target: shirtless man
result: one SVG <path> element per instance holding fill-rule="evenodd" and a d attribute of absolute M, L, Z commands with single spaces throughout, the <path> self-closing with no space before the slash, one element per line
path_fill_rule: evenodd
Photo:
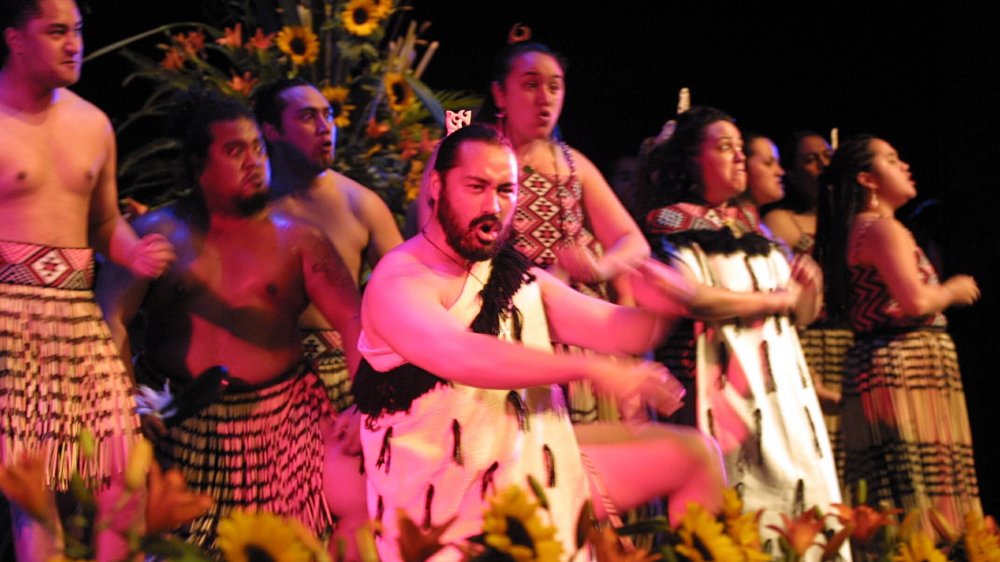
<path fill-rule="evenodd" d="M 323 232 L 338 252 L 356 282 L 360 282 L 363 264 L 373 268 L 383 255 L 402 242 L 394 217 L 378 195 L 351 179 L 332 170 L 336 130 L 330 105 L 317 88 L 300 78 L 279 80 L 261 87 L 254 96 L 256 115 L 267 140 L 273 175 L 271 192 L 275 207 L 312 224 Z M 313 359 L 337 409 L 342 410 L 351 404 L 349 379 L 343 366 L 341 338 L 312 306 L 299 320 L 307 355 Z"/>
<path fill-rule="evenodd" d="M 146 213 L 135 221 L 136 231 L 162 233 L 177 247 L 178 261 L 152 285 L 135 279 L 102 288 L 102 294 L 112 296 L 104 309 L 117 336 L 123 337 L 141 302 L 147 317 L 144 351 L 136 362 L 137 379 L 158 390 L 168 381 L 174 394 L 213 366 L 224 365 L 232 379 L 222 396 L 185 421 L 165 419 L 170 428 L 159 442 L 159 457 L 182 468 L 190 488 L 212 494 L 217 504 L 207 515 L 194 521 L 184 530 L 193 543 L 212 545 L 218 519 L 236 508 L 263 510 L 297 518 L 318 535 L 331 529 L 323 476 L 324 453 L 332 438 L 332 413 L 320 380 L 302 366 L 302 349 L 295 322 L 311 301 L 347 341 L 357 341 L 359 296 L 350 274 L 326 238 L 316 228 L 268 208 L 269 169 L 263 139 L 250 111 L 238 102 L 209 92 L 191 94 L 178 113 L 174 127 L 197 185 L 196 196 Z M 347 362 L 353 371 L 359 361 L 354 344 L 347 347 Z"/>
<path fill-rule="evenodd" d="M 426 529 L 458 517 L 441 539 L 443 545 L 481 532 L 485 498 L 514 484 L 526 487 L 529 474 L 544 486 L 564 561 L 575 551 L 574 531 L 582 503 L 592 496 L 598 517 L 611 517 L 613 509 L 631 508 L 659 495 L 671 496 L 671 517 L 676 520 L 691 500 L 713 509 L 720 505 L 724 480 L 720 456 L 712 441 L 693 429 L 649 425 L 641 427 L 590 425 L 587 445 L 577 443 L 558 384 L 583 378 L 623 400 L 642 392 L 661 404 L 677 407 L 679 384 L 658 364 L 599 356 L 553 355 L 550 341 L 574 344 L 606 354 L 639 355 L 657 343 L 665 321 L 645 309 L 621 307 L 585 296 L 531 265 L 507 244 L 518 193 L 516 157 L 492 129 L 471 125 L 442 140 L 430 181 L 429 200 L 434 202 L 434 216 L 419 234 L 386 256 L 373 273 L 362 308 L 363 331 L 358 346 L 364 358 L 355 382 L 355 403 L 364 416 L 362 435 L 371 516 L 382 523 L 377 545 L 383 562 L 399 561 L 397 508 Z M 651 265 L 635 283 L 640 303 L 677 313 L 677 299 L 688 292 L 684 282 Z M 433 561 L 461 559 L 460 551 L 446 548 Z M 581 451 L 590 460 L 585 471 Z M 653 292 L 654 285 L 673 293 Z"/>
<path fill-rule="evenodd" d="M 138 422 L 132 410 L 131 385 L 94 301 L 92 248 L 141 277 L 155 277 L 168 266 L 174 255 L 168 242 L 156 234 L 139 240 L 118 212 L 115 170 L 115 138 L 108 118 L 98 109 L 65 88 L 79 79 L 82 60 L 81 17 L 74 0 L 4 0 L 0 6 L 0 46 L 0 318 L 0 465 L 11 463 L 23 452 L 39 452 L 60 457 L 47 459 L 48 479 L 58 491 L 67 491 L 73 470 L 107 484 L 119 473 L 137 433 Z M 20 561 L 47 557 L 43 537 L 23 513 L 15 511 L 15 541 Z M 99 464 L 85 459 L 78 452 L 78 434 L 85 426 L 96 435 Z M 100 557 L 115 557 L 114 553 L 105 550 Z"/>

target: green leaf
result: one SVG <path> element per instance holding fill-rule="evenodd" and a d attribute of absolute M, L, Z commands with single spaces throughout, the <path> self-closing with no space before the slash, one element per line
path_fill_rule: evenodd
<path fill-rule="evenodd" d="M 107 54 L 121 49 L 135 42 L 159 33 L 168 33 L 176 27 L 193 27 L 214 32 L 216 35 L 221 33 L 218 29 L 200 22 L 175 22 L 177 23 L 166 24 L 119 41 L 106 46 L 91 53 L 84 58 L 85 63 L 96 59 Z"/>
<path fill-rule="evenodd" d="M 671 532 L 671 527 L 669 522 L 665 516 L 657 516 L 652 518 L 625 525 L 616 529 L 617 534 L 625 536 L 629 536 L 654 533 L 667 532 Z"/>
<path fill-rule="evenodd" d="M 420 80 L 413 77 L 409 72 L 404 75 L 407 82 L 420 100 L 430 113 L 431 117 L 437 122 L 440 127 L 444 127 L 445 121 L 445 115 L 444 110 L 431 90 L 424 85 Z"/>
<path fill-rule="evenodd" d="M 210 562 L 212 559 L 205 553 L 196 547 L 186 543 L 177 539 L 169 539 L 161 537 L 149 537 L 142 540 L 142 548 L 143 552 L 149 555 L 154 555 L 162 557 L 173 562 Z"/>

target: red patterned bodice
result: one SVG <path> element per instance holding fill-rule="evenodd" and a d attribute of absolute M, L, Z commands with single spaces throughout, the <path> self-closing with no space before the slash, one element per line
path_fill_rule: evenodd
<path fill-rule="evenodd" d="M 913 329 L 924 327 L 945 327 L 948 323 L 941 312 L 919 317 L 906 316 L 900 305 L 891 295 L 876 267 L 865 265 L 849 265 L 852 299 L 851 297 L 850 322 L 855 332 L 862 333 L 882 330 Z M 917 245 L 914 257 L 916 261 L 921 282 L 930 285 L 940 285 L 937 272 L 922 250 Z M 856 261 L 855 257 L 869 225 L 879 219 L 873 219 L 864 224 L 852 240 L 850 262 Z"/>

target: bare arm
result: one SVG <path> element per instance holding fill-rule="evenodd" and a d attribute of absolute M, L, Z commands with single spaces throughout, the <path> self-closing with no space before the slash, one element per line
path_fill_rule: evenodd
<path fill-rule="evenodd" d="M 922 281 L 915 258 L 916 246 L 908 230 L 894 218 L 873 221 L 866 231 L 858 255 L 859 264 L 873 266 L 877 269 L 892 296 L 899 304 L 906 315 L 915 317 L 936 313 L 954 305 L 970 305 L 979 299 L 979 288 L 970 276 L 958 275 L 949 279 L 941 285 L 928 285 Z"/>
<path fill-rule="evenodd" d="M 798 243 L 802 233 L 792 217 L 792 212 L 784 209 L 776 209 L 766 214 L 763 220 L 764 224 L 768 227 L 773 234 L 791 248 L 795 248 Z"/>
<path fill-rule="evenodd" d="M 823 306 L 823 272 L 811 257 L 801 253 L 791 262 L 791 279 L 802 288 L 794 309 L 794 314 L 795 323 L 799 326 L 807 326 L 818 318 Z"/>
<path fill-rule="evenodd" d="M 560 355 L 500 340 L 496 337 L 472 332 L 448 311 L 442 303 L 434 273 L 408 256 L 396 254 L 388 257 L 377 269 L 366 291 L 363 313 L 365 330 L 384 341 L 388 346 L 407 361 L 441 377 L 463 384 L 483 388 L 512 389 L 544 384 L 560 383 L 586 378 L 596 382 L 615 377 L 624 367 L 607 358 Z"/>
<path fill-rule="evenodd" d="M 394 217 L 384 201 L 376 194 L 366 189 L 362 194 L 360 204 L 363 221 L 369 231 L 369 240 L 366 256 L 370 267 L 374 268 L 384 255 L 403 242 L 403 240 Z"/>
<path fill-rule="evenodd" d="M 360 328 L 359 312 L 360 308 L 360 297 L 355 283 L 349 271 L 329 241 L 319 231 L 311 228 L 303 228 L 302 259 L 303 275 L 307 295 L 331 325 L 342 334 L 344 351 L 350 373 L 354 375 L 360 362 L 357 345 Z"/>
<path fill-rule="evenodd" d="M 99 252 L 108 257 L 110 261 L 125 267 L 137 275 L 151 278 L 161 275 L 175 258 L 172 246 L 159 234 L 151 234 L 140 240 L 126 220 L 121 215 L 118 207 L 116 181 L 116 150 L 113 132 L 107 122 L 103 143 L 106 142 L 106 157 L 96 181 L 96 185 L 91 197 L 88 221 L 90 244 Z"/>
<path fill-rule="evenodd" d="M 644 353 L 656 346 L 665 335 L 667 323 L 664 318 L 646 309 L 619 306 L 584 295 L 566 285 L 547 273 L 536 268 L 534 272 L 542 289 L 543 298 L 553 340 L 612 355 L 636 355 Z"/>
<path fill-rule="evenodd" d="M 583 204 L 585 213 L 597 239 L 606 251 L 596 264 L 597 276 L 602 280 L 612 279 L 624 271 L 639 264 L 650 255 L 650 248 L 645 238 L 596 166 L 586 157 L 574 150 L 573 155 L 583 187 Z"/>
<path fill-rule="evenodd" d="M 769 293 L 759 292 L 737 292 L 700 284 L 688 267 L 675 259 L 674 267 L 690 282 L 695 286 L 695 293 L 690 302 L 690 316 L 699 320 L 721 320 L 739 317 L 760 316 L 772 314 L 784 314 L 790 312 L 796 304 L 799 292 L 798 283 L 792 283 L 790 290 Z"/>

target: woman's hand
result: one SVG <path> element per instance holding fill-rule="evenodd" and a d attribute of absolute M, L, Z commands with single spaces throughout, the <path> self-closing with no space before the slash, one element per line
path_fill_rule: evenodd
<path fill-rule="evenodd" d="M 951 294 L 952 298 L 952 304 L 960 306 L 968 306 L 973 304 L 978 301 L 981 295 L 979 287 L 973 277 L 959 274 L 950 278 L 941 286 Z"/>

